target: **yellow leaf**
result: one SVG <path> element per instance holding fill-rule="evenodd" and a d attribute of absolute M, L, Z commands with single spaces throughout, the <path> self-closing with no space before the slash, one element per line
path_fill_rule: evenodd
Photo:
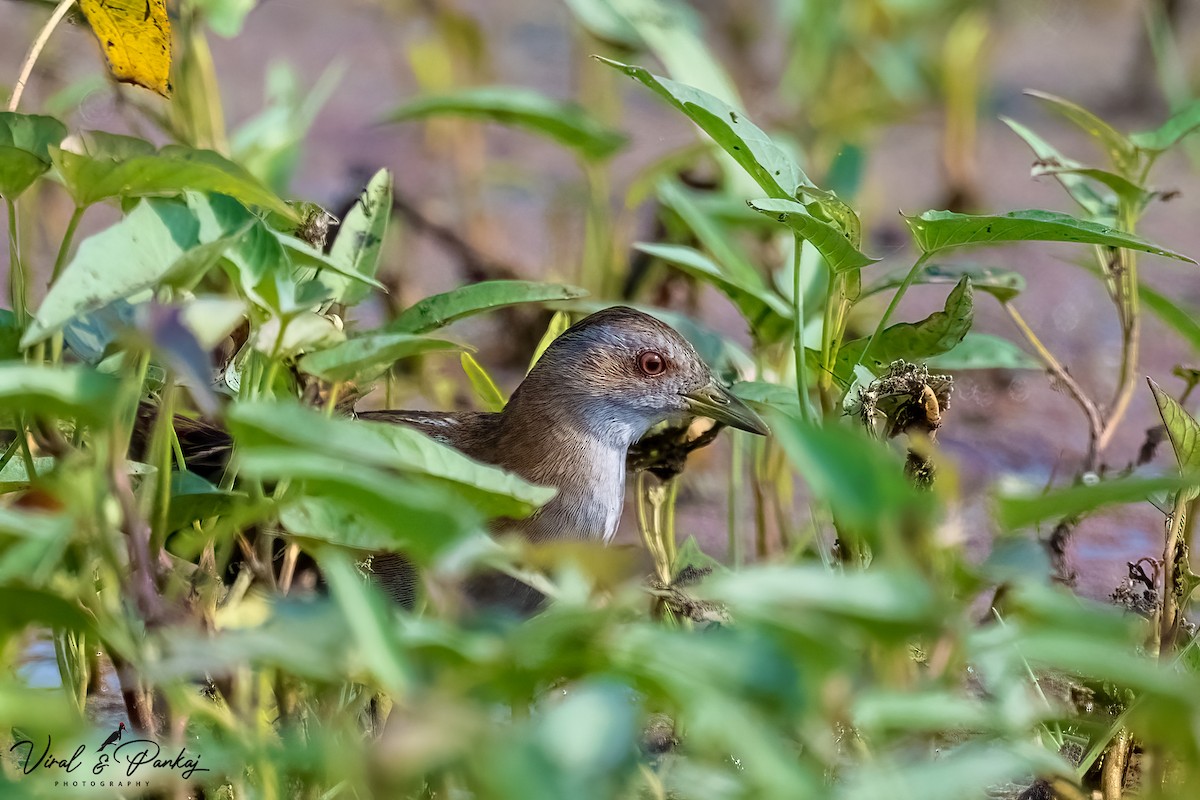
<path fill-rule="evenodd" d="M 169 76 L 171 60 L 171 31 L 164 0 L 79 0 L 80 7 L 99 43 L 108 63 L 110 71 L 118 81 L 140 85 L 168 98 L 171 91 Z"/>

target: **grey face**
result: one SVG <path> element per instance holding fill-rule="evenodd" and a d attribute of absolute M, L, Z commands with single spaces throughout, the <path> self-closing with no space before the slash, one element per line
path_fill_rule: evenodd
<path fill-rule="evenodd" d="M 630 308 L 613 307 L 587 317 L 557 339 L 538 364 L 559 367 L 553 371 L 561 382 L 560 391 L 584 402 L 601 403 L 639 421 L 646 428 L 664 420 L 688 416 L 704 416 L 744 430 L 765 435 L 767 429 L 755 413 L 721 387 L 689 342 L 668 326 L 654 318 Z"/>

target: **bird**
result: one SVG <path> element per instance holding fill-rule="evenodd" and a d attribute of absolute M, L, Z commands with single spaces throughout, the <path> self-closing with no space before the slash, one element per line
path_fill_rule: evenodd
<path fill-rule="evenodd" d="M 532 483 L 557 488 L 555 496 L 526 519 L 496 519 L 491 525 L 492 533 L 516 534 L 533 543 L 572 540 L 610 543 L 617 530 L 624 499 L 627 458 L 631 447 L 657 424 L 701 417 L 761 436 L 769 432 L 761 417 L 723 386 L 687 340 L 671 327 L 649 314 L 624 306 L 615 306 L 588 315 L 552 341 L 500 412 L 359 411 L 358 419 L 412 427 L 478 461 L 501 467 Z M 506 576 L 490 573 L 470 579 L 465 590 L 472 605 L 530 613 L 543 599 L 534 589 Z M 372 558 L 371 567 L 384 590 L 400 605 L 412 604 L 416 581 L 416 571 L 402 555 L 388 553 Z"/>
<path fill-rule="evenodd" d="M 119 727 L 112 732 L 106 739 L 100 747 L 98 752 L 103 750 L 108 746 L 116 743 L 122 738 L 122 734 L 125 729 L 124 722 L 120 722 Z"/>
<path fill-rule="evenodd" d="M 624 500 L 626 467 L 631 448 L 656 425 L 699 417 L 762 436 L 770 433 L 760 416 L 723 386 L 684 336 L 655 317 L 627 306 L 613 306 L 587 315 L 552 341 L 499 412 L 384 410 L 360 411 L 353 416 L 369 424 L 395 424 L 415 429 L 477 461 L 503 468 L 532 483 L 557 489 L 555 496 L 525 519 L 493 519 L 488 526 L 492 534 L 515 534 L 534 544 L 562 541 L 610 542 L 617 531 Z M 508 610 L 523 616 L 536 611 L 544 598 L 537 591 L 512 577 L 490 572 L 470 577 L 463 588 L 469 606 L 476 609 Z M 233 445 L 229 434 L 216 426 L 177 417 L 176 429 L 188 468 L 203 474 L 221 474 Z M 413 607 L 419 580 L 415 566 L 401 553 L 373 554 L 368 565 L 378 586 L 401 607 Z"/>

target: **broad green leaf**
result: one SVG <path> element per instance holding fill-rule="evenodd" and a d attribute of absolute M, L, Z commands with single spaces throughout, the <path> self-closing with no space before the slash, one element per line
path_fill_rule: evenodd
<path fill-rule="evenodd" d="M 14 363 L 0 364 L 0 410 L 66 418 L 75 417 L 93 424 L 109 419 L 112 413 L 118 382 L 112 377 L 81 366 L 72 366 L 55 368 Z"/>
<path fill-rule="evenodd" d="M 463 318 L 498 308 L 525 303 L 539 303 L 574 299 L 586 295 L 587 291 L 575 287 L 557 284 L 514 280 L 496 280 L 467 285 L 449 292 L 424 298 L 408 308 L 385 327 L 386 331 L 420 334 L 429 332 Z"/>
<path fill-rule="evenodd" d="M 699 208 L 693 200 L 692 193 L 687 191 L 675 180 L 663 180 L 657 188 L 660 201 L 677 213 L 719 264 L 724 273 L 747 285 L 753 285 L 761 282 L 761 277 L 748 257 L 727 231 Z"/>
<path fill-rule="evenodd" d="M 1014 529 L 1030 526 L 1048 519 L 1055 519 L 1087 513 L 1107 505 L 1135 503 L 1145 501 L 1156 492 L 1179 490 L 1192 484 L 1186 478 L 1174 477 L 1153 478 L 1123 478 L 1103 481 L 1088 485 L 1078 485 L 1036 494 L 1001 494 L 996 499 L 996 519 L 1005 528 Z"/>
<path fill-rule="evenodd" d="M 486 411 L 498 412 L 503 410 L 506 403 L 505 398 L 487 371 L 468 353 L 464 351 L 460 355 L 460 361 L 463 369 L 477 397 Z"/>
<path fill-rule="evenodd" d="M 1161 247 L 1134 235 L 1106 226 L 1082 220 L 1062 213 L 1040 210 L 1022 210 L 999 215 L 967 215 L 946 211 L 928 211 L 918 216 L 904 216 L 905 221 L 922 251 L 930 253 L 953 247 L 1023 241 L 1073 242 L 1131 249 L 1194 263 L 1190 257 Z"/>
<path fill-rule="evenodd" d="M 374 279 L 378 271 L 382 248 L 391 214 L 393 198 L 393 182 L 391 173 L 384 168 L 373 177 L 340 226 L 330 252 L 331 261 L 348 265 L 356 273 L 366 278 Z M 323 276 L 321 280 L 334 288 L 334 300 L 348 306 L 356 305 L 368 295 L 367 285 L 360 283 L 353 283 L 344 277 Z"/>
<path fill-rule="evenodd" d="M 243 203 L 275 212 L 290 220 L 297 221 L 296 211 L 241 167 L 213 152 L 172 145 L 153 155 L 137 155 L 120 159 L 83 155 L 59 149 L 51 149 L 51 156 L 76 204 L 83 207 L 110 198 L 125 198 L 177 194 L 189 191 L 229 195 Z"/>
<path fill-rule="evenodd" d="M 1132 134 L 1129 138 L 1135 146 L 1142 150 L 1157 154 L 1170 149 L 1184 138 L 1200 128 L 1200 100 L 1194 100 L 1175 113 L 1159 128 L 1153 131 Z"/>
<path fill-rule="evenodd" d="M 815 498 L 830 505 L 841 526 L 862 536 L 871 538 L 871 545 L 900 546 L 894 538 L 903 525 L 915 524 L 914 519 L 928 516 L 931 510 L 931 497 L 915 489 L 904 474 L 903 465 L 893 452 L 879 446 L 878 442 L 857 429 L 839 425 L 820 427 L 805 423 L 787 414 L 775 412 L 768 415 L 772 431 L 799 474 L 803 476 Z"/>
<path fill-rule="evenodd" d="M 532 370 L 546 350 L 555 340 L 569 329 L 571 325 L 571 317 L 569 313 L 564 311 L 555 311 L 547 328 L 535 349 L 526 372 Z"/>
<path fill-rule="evenodd" d="M 896 732 L 915 732 L 937 734 L 952 730 L 984 731 L 996 727 L 990 709 L 978 699 L 963 697 L 947 691 L 896 692 L 873 688 L 853 698 L 852 718 L 856 727 L 873 735 L 883 735 Z"/>
<path fill-rule="evenodd" d="M 171 481 L 168 526 L 170 530 L 175 531 L 192 525 L 193 521 L 200 521 L 219 515 L 226 515 L 241 502 L 245 500 L 245 495 L 223 490 L 196 474 L 188 471 L 171 473 Z"/>
<path fill-rule="evenodd" d="M 1139 284 L 1139 296 L 1145 306 L 1165 323 L 1183 337 L 1186 342 L 1196 351 L 1200 352 L 1200 324 L 1197 312 L 1191 309 L 1182 307 L 1174 301 L 1143 283 Z"/>
<path fill-rule="evenodd" d="M 965 276 L 970 279 L 973 289 L 992 295 L 1001 303 L 1009 302 L 1024 291 L 1026 284 L 1024 276 L 1015 271 L 983 266 L 964 264 L 930 264 L 925 266 L 913 283 L 923 285 L 956 284 Z M 907 269 L 902 272 L 890 276 L 880 283 L 872 285 L 863 292 L 863 297 L 899 287 L 903 283 Z"/>
<path fill-rule="evenodd" d="M 815 247 L 835 273 L 867 266 L 880 260 L 864 255 L 850 243 L 848 235 L 836 226 L 812 216 L 803 204 L 792 200 L 776 199 L 757 199 L 749 201 L 750 207 L 761 213 L 773 216 Z"/>
<path fill-rule="evenodd" d="M 764 341 L 772 341 L 784 335 L 791 329 L 793 316 L 791 306 L 772 290 L 767 287 L 757 275 L 749 282 L 727 276 L 715 263 L 702 253 L 692 248 L 681 245 L 635 243 L 634 248 L 674 266 L 697 279 L 710 284 L 727 296 L 739 310 L 751 329 Z"/>
<path fill-rule="evenodd" d="M 187 205 L 173 200 L 147 199 L 142 201 L 122 220 L 111 227 L 83 241 L 57 282 L 51 288 L 22 339 L 22 347 L 28 347 L 44 339 L 75 317 L 146 289 L 176 280 L 193 285 L 246 230 L 210 240 L 201 240 L 200 223 Z"/>
<path fill-rule="evenodd" d="M 1147 378 L 1148 383 L 1177 459 L 1180 470 L 1185 473 L 1200 474 L 1200 426 L 1192 416 L 1172 397 L 1164 391 L 1152 379 Z"/>
<path fill-rule="evenodd" d="M 464 346 L 455 342 L 402 333 L 376 333 L 350 339 L 327 349 L 305 354 L 296 365 L 303 372 L 333 383 L 350 382 L 361 384 L 374 380 L 400 359 L 438 350 L 461 350 Z"/>
<path fill-rule="evenodd" d="M 5 634 L 35 623 L 43 627 L 83 631 L 94 633 L 94 618 L 82 609 L 80 604 L 66 599 L 53 592 L 32 588 L 0 587 L 0 607 L 6 610 L 0 617 L 0 634 Z"/>
<path fill-rule="evenodd" d="M 17 197 L 51 166 L 49 148 L 58 146 L 67 135 L 67 129 L 62 123 L 52 117 L 20 114 L 13 112 L 0 112 L 0 196 L 11 200 Z"/>
<path fill-rule="evenodd" d="M 795 416 L 799 415 L 798 399 L 795 387 L 776 384 L 763 381 L 741 381 L 731 385 L 731 391 L 739 398 L 745 401 L 759 405 L 774 408 Z"/>
<path fill-rule="evenodd" d="M 255 402 L 236 403 L 228 414 L 228 424 L 239 445 L 266 447 L 286 446 L 376 467 L 421 475 L 449 484 L 483 512 L 493 516 L 523 517 L 554 496 L 555 489 L 531 484 L 499 468 L 475 462 L 454 449 L 437 442 L 417 430 L 398 424 L 332 419 L 295 404 Z"/>
<path fill-rule="evenodd" d="M 1091 112 L 1076 104 L 1054 95 L 1036 91 L 1027 91 L 1026 94 L 1043 101 L 1090 136 L 1094 138 L 1107 153 L 1119 171 L 1128 174 L 1134 171 L 1138 163 L 1138 153 L 1133 143 L 1124 135 Z"/>
<path fill-rule="evenodd" d="M 0 493 L 6 493 L 23 489 L 29 486 L 31 479 L 25 464 L 22 459 L 13 457 L 0 471 Z M 54 468 L 56 460 L 52 457 L 37 457 L 33 459 L 36 475 L 45 475 Z"/>
<path fill-rule="evenodd" d="M 620 70 L 648 87 L 690 118 L 745 170 L 769 197 L 792 199 L 799 187 L 810 186 L 811 182 L 791 157 L 740 111 L 705 91 L 653 74 L 643 68 L 604 58 L 597 57 L 599 61 Z"/>
<path fill-rule="evenodd" d="M 925 622 L 938 613 L 929 585 L 912 572 L 893 572 L 873 569 L 869 572 L 835 572 L 817 564 L 756 566 L 715 576 L 706 581 L 701 592 L 705 596 L 728 604 L 735 617 L 773 618 L 782 610 L 795 617 L 806 611 L 817 611 L 858 621 L 911 625 Z"/>
<path fill-rule="evenodd" d="M 358 271 L 355 264 L 347 259 L 352 253 L 344 251 L 326 254 L 297 236 L 268 229 L 288 252 L 291 263 L 297 267 L 313 269 L 319 272 L 323 270 L 332 270 L 337 276 L 346 278 L 354 285 L 379 289 L 385 288 L 374 276 Z M 325 286 L 318 286 L 321 300 L 331 296 L 331 290 Z"/>
<path fill-rule="evenodd" d="M 332 596 L 342 612 L 346 624 L 353 635 L 363 660 L 374 676 L 379 686 L 396 696 L 402 696 L 413 681 L 412 668 L 405 661 L 404 651 L 394 630 L 395 626 L 392 611 L 378 589 L 362 579 L 349 558 L 343 553 L 327 549 L 320 554 L 320 564 L 329 584 Z"/>
<path fill-rule="evenodd" d="M 1042 369 L 1044 365 L 1008 339 L 983 333 L 968 332 L 960 343 L 948 352 L 926 359 L 926 364 L 930 369 L 954 371 L 977 369 Z"/>
<path fill-rule="evenodd" d="M 170 97 L 171 91 L 170 77 L 172 44 L 171 27 L 165 0 L 79 0 L 79 6 L 102 50 L 112 75 L 117 81 L 139 85 L 158 93 L 164 97 Z"/>
<path fill-rule="evenodd" d="M 943 311 L 936 312 L 916 323 L 901 323 L 887 327 L 870 346 L 870 356 L 864 363 L 867 368 L 877 374 L 894 360 L 922 361 L 949 352 L 963 341 L 973 322 L 973 291 L 969 278 L 963 276 L 947 297 Z M 854 368 L 870 341 L 868 336 L 845 343 L 839 351 L 834 371 L 837 377 L 847 383 L 852 379 Z"/>
<path fill-rule="evenodd" d="M 604 127 L 576 105 L 554 100 L 536 91 L 522 87 L 487 86 L 466 89 L 450 94 L 420 97 L 391 112 L 385 117 L 386 121 L 399 122 L 444 115 L 456 115 L 514 126 L 542 135 L 574 150 L 586 159 L 596 161 L 611 157 L 624 145 L 625 137 Z"/>

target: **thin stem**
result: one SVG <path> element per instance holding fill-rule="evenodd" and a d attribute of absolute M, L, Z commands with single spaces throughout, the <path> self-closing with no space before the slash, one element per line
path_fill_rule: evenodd
<path fill-rule="evenodd" d="M 795 319 L 794 330 L 794 349 L 797 392 L 801 419 L 806 423 L 812 421 L 812 414 L 809 405 L 809 391 L 806 364 L 806 353 L 803 342 L 804 317 L 803 308 L 803 296 L 801 274 L 801 259 L 803 239 L 797 234 L 794 238 L 793 267 L 793 311 Z"/>
<path fill-rule="evenodd" d="M 23 328 L 26 322 L 27 307 L 26 290 L 26 277 L 24 267 L 20 257 L 19 229 L 16 204 L 12 198 L 5 198 L 8 220 L 9 268 L 9 297 L 11 306 L 19 326 Z"/>
<path fill-rule="evenodd" d="M 886 325 L 903 297 L 922 270 L 932 254 L 925 251 L 915 262 L 896 291 L 876 326 L 866 346 L 858 359 L 856 366 L 863 364 L 872 351 Z"/>
<path fill-rule="evenodd" d="M 54 29 L 74 4 L 75 0 L 61 0 L 54 10 L 52 14 L 35 39 L 25 59 L 9 100 L 7 110 L 14 113 L 17 109 L 22 95 L 35 63 Z"/>
<path fill-rule="evenodd" d="M 742 567 L 743 557 L 741 539 L 739 533 L 739 500 L 743 479 L 743 454 L 742 437 L 730 437 L 731 461 L 728 500 L 728 550 L 727 559 L 737 568 Z"/>
<path fill-rule="evenodd" d="M 54 263 L 49 285 L 57 281 L 64 267 L 77 229 L 81 219 L 86 210 L 87 206 L 76 206 L 69 221 L 61 243 Z"/>
<path fill-rule="evenodd" d="M 1104 425 L 1098 408 L 1060 362 L 1041 341 L 1011 303 L 1003 303 L 1004 307 L 1015 324 L 1049 369 L 1076 401 L 1087 417 L 1089 428 L 1089 448 L 1085 466 L 1089 470 L 1093 469 L 1099 451 L 1098 444 Z"/>

